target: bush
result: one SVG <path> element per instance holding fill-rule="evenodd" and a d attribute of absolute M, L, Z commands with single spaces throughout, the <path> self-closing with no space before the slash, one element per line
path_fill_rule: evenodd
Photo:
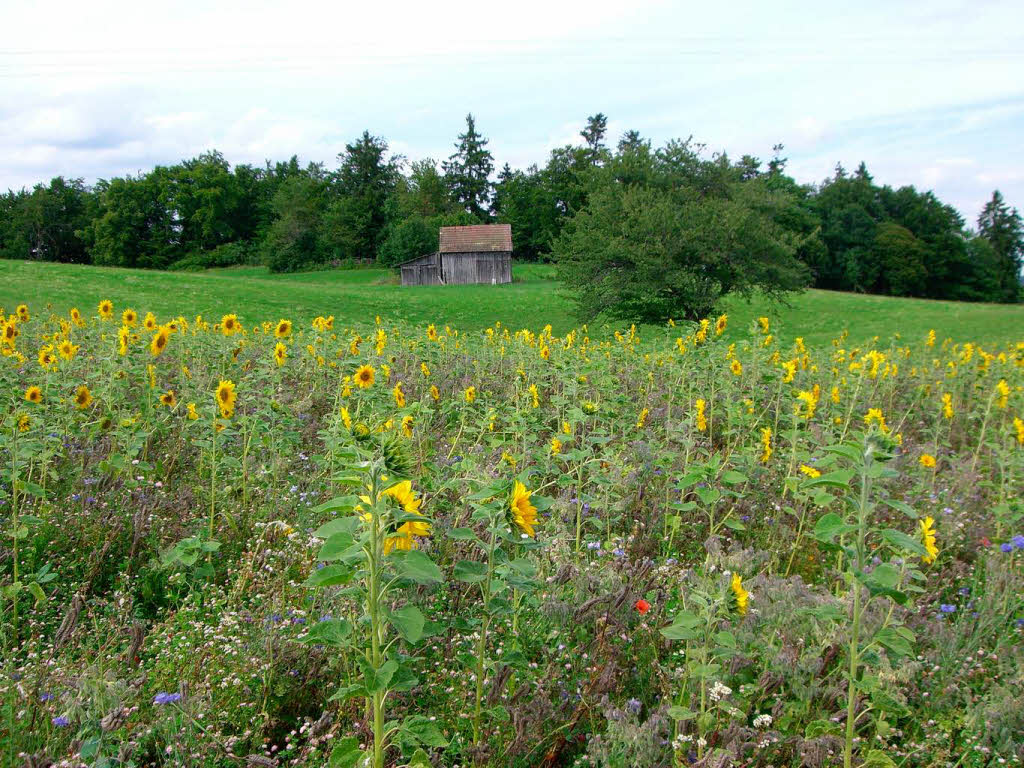
<path fill-rule="evenodd" d="M 169 270 L 182 271 L 200 271 L 205 269 L 234 266 L 249 263 L 253 260 L 253 253 L 250 242 L 233 242 L 219 246 L 212 250 L 194 252 L 168 266 Z"/>

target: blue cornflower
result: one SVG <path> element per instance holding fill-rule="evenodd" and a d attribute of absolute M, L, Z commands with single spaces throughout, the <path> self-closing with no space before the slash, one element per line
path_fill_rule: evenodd
<path fill-rule="evenodd" d="M 1012 538 L 1012 542 L 1014 546 L 1018 549 L 1024 549 L 1024 535 L 1017 535 Z"/>
<path fill-rule="evenodd" d="M 626 702 L 626 710 L 630 713 L 634 715 L 638 715 L 640 713 L 642 705 L 638 699 L 632 698 Z"/>
<path fill-rule="evenodd" d="M 180 693 L 176 693 L 158 692 L 154 698 L 153 704 L 161 705 L 178 702 L 182 698 Z"/>
<path fill-rule="evenodd" d="M 1005 542 L 999 546 L 1003 553 L 1011 553 L 1014 549 L 1014 545 L 1009 542 Z"/>
<path fill-rule="evenodd" d="M 958 590 L 958 591 L 960 595 L 964 596 L 968 596 L 970 593 L 970 588 L 968 587 L 963 587 Z"/>
<path fill-rule="evenodd" d="M 44 702 L 54 699 L 54 694 L 47 692 L 45 692 L 40 695 L 40 702 Z"/>
<path fill-rule="evenodd" d="M 613 550 L 613 555 L 617 557 L 622 557 L 625 555 L 625 551 L 622 548 L 618 547 Z"/>
<path fill-rule="evenodd" d="M 955 612 L 957 606 L 949 604 L 940 604 L 940 612 L 947 614 Z"/>
<path fill-rule="evenodd" d="M 595 550 L 600 550 L 601 546 L 601 541 L 593 541 L 587 543 L 587 549 L 594 551 Z"/>
<path fill-rule="evenodd" d="M 65 716 L 62 715 L 53 717 L 51 721 L 54 726 L 61 727 L 67 727 L 70 723 L 69 719 Z"/>

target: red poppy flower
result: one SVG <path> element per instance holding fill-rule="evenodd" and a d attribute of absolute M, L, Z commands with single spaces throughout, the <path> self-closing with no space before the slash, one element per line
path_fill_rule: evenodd
<path fill-rule="evenodd" d="M 642 615 L 647 613 L 650 609 L 651 605 L 647 600 L 641 598 L 635 603 L 635 607 L 638 612 Z"/>

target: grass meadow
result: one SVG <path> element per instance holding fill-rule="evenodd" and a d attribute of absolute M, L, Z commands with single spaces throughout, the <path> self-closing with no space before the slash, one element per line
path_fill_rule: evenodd
<path fill-rule="evenodd" d="M 1024 761 L 1024 503 L 1024 309 L 810 292 L 781 308 L 731 301 L 721 316 L 657 327 L 580 327 L 543 266 L 518 266 L 513 285 L 403 289 L 378 270 L 270 276 L 259 268 L 185 274 L 0 261 L 0 648 L 0 765 L 271 767 L 495 766 L 988 768 Z"/>
<path fill-rule="evenodd" d="M 446 323 L 466 331 L 479 331 L 498 321 L 509 327 L 538 329 L 550 324 L 554 333 L 565 334 L 580 324 L 569 301 L 559 294 L 552 265 L 515 264 L 513 283 L 505 286 L 401 287 L 391 269 L 338 270 L 275 275 L 258 266 L 200 272 L 167 272 L 6 260 L 0 262 L 0 306 L 12 307 L 31 296 L 35 304 L 66 312 L 73 306 L 92 306 L 102 294 L 119 306 L 137 305 L 162 315 L 220 317 L 229 307 L 245 321 L 285 316 L 309 320 L 318 315 L 333 314 L 339 322 L 353 324 L 378 315 L 391 321 L 417 324 Z M 788 306 L 732 298 L 724 308 L 735 320 L 734 327 L 744 327 L 757 316 L 770 315 L 778 328 L 813 344 L 825 343 L 845 329 L 858 342 L 899 332 L 915 338 L 934 329 L 940 338 L 998 342 L 1016 341 L 1024 324 L 1024 306 L 933 301 L 811 290 L 792 299 Z"/>

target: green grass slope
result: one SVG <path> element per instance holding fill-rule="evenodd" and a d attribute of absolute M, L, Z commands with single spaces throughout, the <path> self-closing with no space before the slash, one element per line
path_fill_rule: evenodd
<path fill-rule="evenodd" d="M 215 319 L 228 312 L 236 312 L 246 323 L 284 317 L 302 322 L 317 315 L 334 315 L 339 325 L 361 324 L 377 315 L 392 321 L 447 323 L 465 331 L 479 330 L 498 321 L 512 327 L 538 329 L 550 323 L 557 335 L 579 325 L 571 303 L 560 293 L 551 265 L 516 264 L 514 283 L 507 285 L 401 287 L 390 269 L 339 270 L 275 275 L 260 267 L 244 267 L 195 273 L 167 272 L 19 261 L 0 261 L 0 306 L 11 312 L 17 303 L 26 302 L 38 313 L 48 306 L 61 313 L 74 306 L 92 314 L 99 299 L 110 298 L 119 310 L 129 306 L 164 317 L 181 314 L 190 317 L 199 314 Z M 1024 339 L 1024 306 L 974 304 L 895 298 L 812 290 L 792 298 L 787 306 L 773 305 L 766 301 L 730 299 L 726 304 L 732 333 L 743 329 L 759 315 L 771 315 L 774 329 L 786 337 L 803 336 L 808 344 L 823 343 L 847 328 L 854 343 L 874 336 L 916 338 L 935 328 L 938 337 L 995 345 Z"/>

